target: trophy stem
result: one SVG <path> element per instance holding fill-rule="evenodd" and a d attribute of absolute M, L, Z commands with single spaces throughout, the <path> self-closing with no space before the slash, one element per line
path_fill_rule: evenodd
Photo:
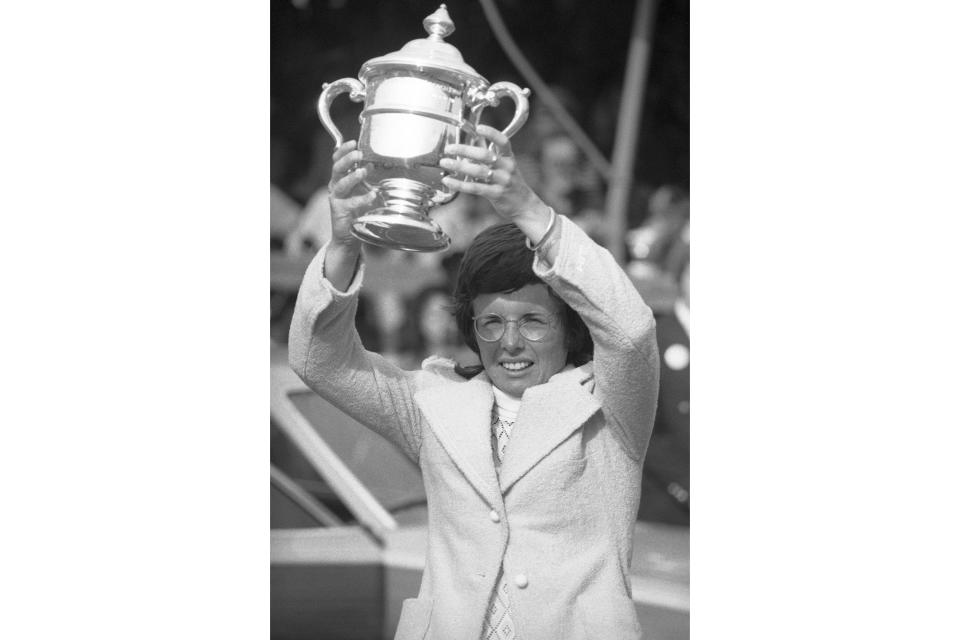
<path fill-rule="evenodd" d="M 387 209 L 402 214 L 411 216 L 415 218 L 425 218 L 430 207 L 430 202 L 434 189 L 419 181 L 406 178 L 392 178 L 383 180 L 379 184 L 379 191 Z"/>

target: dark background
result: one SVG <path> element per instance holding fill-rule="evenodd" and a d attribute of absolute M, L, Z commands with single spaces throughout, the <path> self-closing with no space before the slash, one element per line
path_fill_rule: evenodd
<path fill-rule="evenodd" d="M 321 127 L 315 110 L 322 84 L 344 77 L 356 77 L 364 61 L 398 50 L 410 40 L 426 37 L 420 22 L 439 7 L 437 0 L 273 0 L 271 4 L 271 137 L 272 182 L 303 202 L 326 178 L 332 142 Z M 535 69 L 548 84 L 559 87 L 572 96 L 571 113 L 606 156 L 611 158 L 619 101 L 636 0 L 609 0 L 605 2 L 499 0 L 496 4 L 511 35 Z M 635 168 L 636 183 L 647 190 L 667 183 L 689 188 L 689 2 L 685 0 L 660 0 L 657 5 Z M 446 40 L 460 50 L 466 62 L 491 82 L 508 81 L 527 86 L 502 51 L 477 1 L 453 0 L 445 3 L 457 30 Z M 332 105 L 335 118 L 359 111 L 359 106 L 341 98 Z M 632 207 L 630 222 L 641 222 L 642 207 Z"/>

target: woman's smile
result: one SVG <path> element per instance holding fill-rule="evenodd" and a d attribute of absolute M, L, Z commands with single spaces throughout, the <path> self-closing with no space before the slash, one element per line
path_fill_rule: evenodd
<path fill-rule="evenodd" d="M 509 361 L 501 362 L 500 366 L 501 366 L 511 372 L 519 373 L 524 371 L 533 365 L 533 362 L 529 360 L 521 360 L 519 361 Z"/>

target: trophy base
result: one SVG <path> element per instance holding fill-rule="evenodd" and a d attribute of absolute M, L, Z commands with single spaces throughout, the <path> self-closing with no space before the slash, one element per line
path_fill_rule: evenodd
<path fill-rule="evenodd" d="M 370 244 L 390 249 L 414 252 L 430 252 L 446 250 L 452 241 L 434 221 L 428 217 L 427 212 L 437 191 L 423 182 L 407 178 L 389 178 L 380 181 L 377 186 L 385 206 L 376 209 L 355 219 L 350 232 L 356 237 Z"/>
<path fill-rule="evenodd" d="M 411 217 L 409 213 L 403 213 L 387 208 L 379 208 L 356 219 L 351 228 L 351 234 L 369 244 L 395 250 L 414 252 L 432 252 L 446 250 L 451 243 L 451 239 L 435 222 L 425 217 Z"/>

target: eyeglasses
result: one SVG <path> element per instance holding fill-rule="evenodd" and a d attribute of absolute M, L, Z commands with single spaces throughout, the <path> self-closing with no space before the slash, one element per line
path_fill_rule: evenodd
<path fill-rule="evenodd" d="M 495 342 L 500 340 L 503 336 L 509 323 L 516 323 L 520 335 L 527 340 L 534 341 L 544 340 L 554 325 L 554 319 L 557 314 L 542 314 L 536 313 L 526 315 L 518 320 L 507 320 L 497 314 L 487 314 L 473 318 L 476 335 L 482 340 L 488 342 Z"/>

